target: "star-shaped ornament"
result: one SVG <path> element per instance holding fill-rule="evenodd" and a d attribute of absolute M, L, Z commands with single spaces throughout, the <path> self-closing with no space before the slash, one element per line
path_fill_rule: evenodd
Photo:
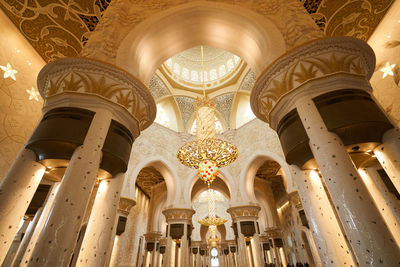
<path fill-rule="evenodd" d="M 6 78 L 10 77 L 14 80 L 16 80 L 15 74 L 19 72 L 11 67 L 13 66 L 9 65 L 11 64 L 9 63 L 8 62 L 6 66 L 0 66 L 1 70 L 5 71 L 4 72 L 4 76 L 2 77 Z"/>
<path fill-rule="evenodd" d="M 382 78 L 384 78 L 389 75 L 392 76 L 394 75 L 393 70 L 396 65 L 397 64 L 391 64 L 388 62 L 387 61 L 385 67 L 384 67 L 379 70 L 383 72 L 383 74 Z"/>
<path fill-rule="evenodd" d="M 26 91 L 29 95 L 29 100 L 33 100 L 33 99 L 37 101 L 39 101 L 38 95 L 39 97 L 39 92 L 36 91 L 34 87 L 33 87 L 29 90 L 28 88 Z"/>

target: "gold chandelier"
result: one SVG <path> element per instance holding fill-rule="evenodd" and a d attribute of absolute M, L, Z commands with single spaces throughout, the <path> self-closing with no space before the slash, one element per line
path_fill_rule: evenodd
<path fill-rule="evenodd" d="M 201 47 L 203 84 L 203 97 L 197 99 L 194 105 L 196 112 L 196 140 L 188 143 L 183 146 L 178 150 L 177 155 L 178 160 L 184 165 L 198 169 L 200 178 L 201 179 L 210 186 L 210 185 L 216 177 L 218 173 L 218 168 L 226 166 L 235 161 L 238 156 L 238 149 L 233 145 L 226 141 L 216 138 L 215 119 L 215 101 L 208 98 L 205 93 L 204 70 L 204 62 L 203 47 Z"/>
<path fill-rule="evenodd" d="M 203 48 L 201 45 L 202 67 L 203 97 L 197 99 L 194 105 L 196 112 L 196 140 L 188 143 L 183 146 L 178 150 L 177 155 L 178 160 L 184 165 L 189 167 L 198 169 L 199 173 L 200 179 L 207 183 L 209 195 L 208 202 L 208 217 L 198 220 L 199 223 L 208 227 L 211 234 L 209 241 L 212 246 L 216 246 L 218 239 L 216 234 L 217 226 L 226 223 L 226 219 L 216 217 L 214 191 L 209 187 L 218 174 L 218 168 L 228 165 L 237 159 L 238 153 L 237 147 L 226 141 L 216 138 L 215 115 L 215 101 L 208 98 L 205 93 L 204 68 L 204 59 Z"/>

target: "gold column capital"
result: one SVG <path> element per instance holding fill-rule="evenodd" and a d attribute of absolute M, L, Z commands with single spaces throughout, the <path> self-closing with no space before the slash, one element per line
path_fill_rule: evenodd
<path fill-rule="evenodd" d="M 123 215 L 128 216 L 130 211 L 132 207 L 136 205 L 136 201 L 132 199 L 123 197 L 121 197 L 119 202 L 119 206 L 118 211 L 122 213 Z"/>
<path fill-rule="evenodd" d="M 227 211 L 231 216 L 233 221 L 239 221 L 244 219 L 257 221 L 256 220 L 258 219 L 258 214 L 261 209 L 260 206 L 256 205 L 245 205 L 241 206 L 237 206 L 227 209 Z"/>
<path fill-rule="evenodd" d="M 37 83 L 39 91 L 45 102 L 45 107 L 48 101 L 55 98 L 59 95 L 87 98 L 89 96 L 96 96 L 108 101 L 115 106 L 127 112 L 134 122 L 130 129 L 132 133 L 135 137 L 139 136 L 140 132 L 151 125 L 155 118 L 156 114 L 156 105 L 152 96 L 149 90 L 141 81 L 124 70 L 116 66 L 96 60 L 85 58 L 62 58 L 47 64 L 39 73 Z M 74 102 L 79 105 L 79 100 Z"/>
<path fill-rule="evenodd" d="M 345 73 L 363 77 L 369 81 L 374 71 L 375 65 L 375 55 L 371 47 L 365 41 L 350 37 L 334 37 L 332 38 L 324 38 L 312 41 L 286 53 L 276 60 L 263 71 L 259 76 L 252 90 L 250 102 L 254 114 L 260 119 L 266 122 L 271 121 L 270 113 L 282 97 L 298 87 L 306 84 L 316 79 L 339 73 Z"/>
<path fill-rule="evenodd" d="M 179 220 L 191 222 L 193 216 L 195 212 L 193 209 L 179 208 L 169 208 L 164 210 L 161 212 L 165 215 L 167 223 L 168 222 L 173 220 L 176 221 L 181 221 Z"/>

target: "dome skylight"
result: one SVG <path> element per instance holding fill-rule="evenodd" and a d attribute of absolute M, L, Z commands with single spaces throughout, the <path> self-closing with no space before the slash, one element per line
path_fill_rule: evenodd
<path fill-rule="evenodd" d="M 203 75 L 201 67 L 201 58 L 200 45 L 186 50 L 168 59 L 164 62 L 163 67 L 169 76 L 179 83 L 184 83 L 185 86 L 188 86 L 201 88 L 203 80 Z M 207 83 L 213 83 L 213 85 L 219 85 L 229 80 L 229 76 L 231 76 L 242 62 L 241 58 L 227 51 L 209 46 L 204 46 L 204 63 L 205 67 L 204 76 L 204 81 Z"/>

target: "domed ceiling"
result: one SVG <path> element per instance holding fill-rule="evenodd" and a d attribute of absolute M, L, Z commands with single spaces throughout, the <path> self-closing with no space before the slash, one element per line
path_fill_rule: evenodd
<path fill-rule="evenodd" d="M 244 64 L 239 57 L 227 51 L 209 46 L 203 46 L 204 72 L 202 70 L 201 57 L 201 46 L 197 46 L 186 50 L 170 58 L 162 65 L 161 70 L 177 83 L 182 86 L 194 89 L 202 90 L 203 86 L 203 72 L 204 74 L 205 89 L 209 90 L 222 85 L 226 84 L 235 76 L 235 72 L 240 70 L 240 66 Z"/>
<path fill-rule="evenodd" d="M 216 123 L 217 131 L 221 132 L 227 129 L 236 128 L 254 118 L 249 105 L 249 95 L 256 78 L 254 73 L 240 57 L 229 52 L 218 48 L 203 45 L 204 73 L 202 70 L 202 61 L 201 46 L 196 46 L 181 52 L 166 60 L 157 70 L 150 83 L 149 87 L 157 103 L 158 112 L 156 122 L 174 130 L 179 131 L 193 132 L 194 120 L 194 112 L 193 103 L 197 97 L 203 96 L 203 84 L 206 95 L 216 100 Z M 238 108 L 242 110 L 241 115 L 247 114 L 247 118 L 241 118 L 237 120 L 236 115 Z M 204 84 L 203 81 L 203 72 L 204 74 Z"/>

